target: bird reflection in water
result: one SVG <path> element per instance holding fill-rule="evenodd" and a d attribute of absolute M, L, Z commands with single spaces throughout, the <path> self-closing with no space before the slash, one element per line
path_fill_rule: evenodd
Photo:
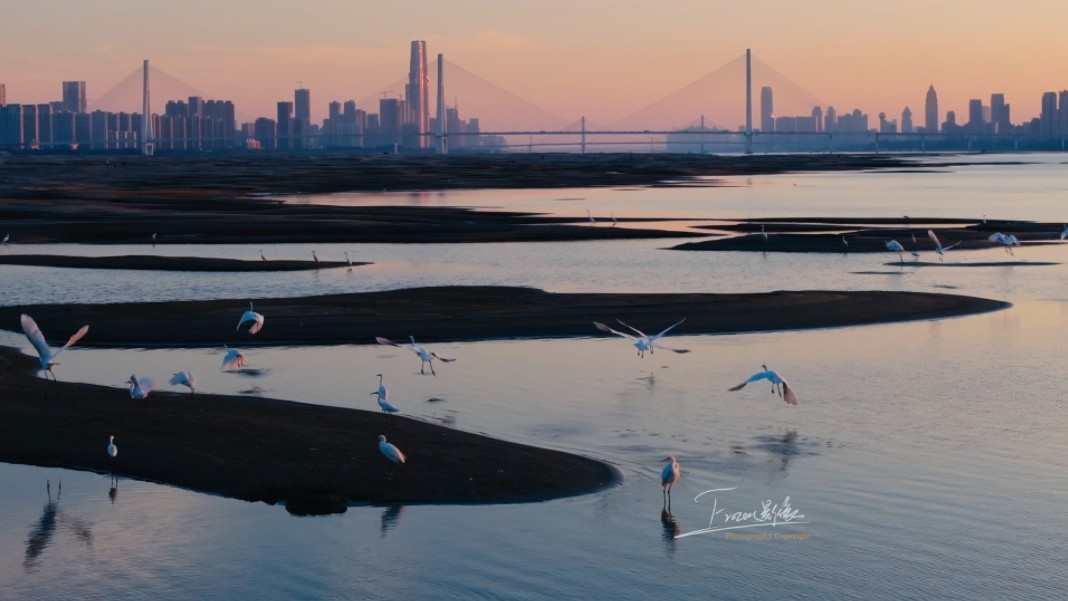
<path fill-rule="evenodd" d="M 118 483 L 118 476 L 112 471 L 110 478 L 110 486 L 108 496 L 112 504 L 114 504 L 119 492 Z"/>
<path fill-rule="evenodd" d="M 390 505 L 385 507 L 381 515 L 381 522 L 380 529 L 381 537 L 384 538 L 389 530 L 395 528 L 399 520 L 399 518 L 405 509 L 405 506 L 401 505 Z"/>
<path fill-rule="evenodd" d="M 57 525 L 73 533 L 77 539 L 84 543 L 88 547 L 92 547 L 92 531 L 82 520 L 66 515 L 59 507 L 62 491 L 62 485 L 60 481 L 57 490 L 57 494 L 54 500 L 51 495 L 50 481 L 46 481 L 46 488 L 48 500 L 42 511 L 42 515 L 32 527 L 27 538 L 24 562 L 24 568 L 29 572 L 36 568 L 41 555 L 52 541 Z"/>
<path fill-rule="evenodd" d="M 663 527 L 663 531 L 664 543 L 668 544 L 668 551 L 675 551 L 675 540 L 682 531 L 678 524 L 678 522 L 672 512 L 665 508 L 660 510 L 660 523 Z"/>

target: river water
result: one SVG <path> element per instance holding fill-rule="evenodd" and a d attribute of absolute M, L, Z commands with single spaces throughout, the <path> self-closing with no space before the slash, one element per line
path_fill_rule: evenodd
<path fill-rule="evenodd" d="M 280 508 L 122 478 L 112 499 L 109 475 L 0 463 L 0 599 L 465 598 L 910 598 L 1063 598 L 1068 460 L 1063 362 L 1068 319 L 1068 244 L 1017 248 L 1017 261 L 1059 263 L 1051 266 L 963 267 L 961 263 L 1006 260 L 1001 249 L 948 252 L 945 267 L 887 266 L 897 254 L 799 254 L 669 251 L 672 240 L 458 245 L 275 245 L 261 249 L 271 258 L 340 258 L 343 252 L 372 266 L 304 273 L 222 274 L 79 270 L 0 266 L 3 304 L 233 298 L 237 318 L 248 299 L 448 284 L 528 285 L 555 291 L 750 292 L 787 289 L 910 290 L 968 294 L 1013 301 L 1009 310 L 962 318 L 862 327 L 722 336 L 687 335 L 683 325 L 667 342 L 693 352 L 638 357 L 626 342 L 591 331 L 589 338 L 487 341 L 430 345 L 437 353 L 458 359 L 425 376 L 410 352 L 361 342 L 339 347 L 246 348 L 251 374 L 220 373 L 221 349 L 70 349 L 57 371 L 61 379 L 119 385 L 132 373 L 162 381 L 179 368 L 196 372 L 203 392 L 243 393 L 376 410 L 371 393 L 381 372 L 401 413 L 489 435 L 588 455 L 619 466 L 624 483 L 597 494 L 533 504 L 358 506 L 335 516 L 296 519 Z M 587 208 L 598 220 L 667 217 L 707 223 L 774 216 L 950 217 L 1068 221 L 1068 171 L 1059 155 L 985 157 L 986 164 L 921 171 L 813 174 L 723 178 L 716 187 L 479 191 L 331 196 L 332 203 L 451 205 L 584 216 Z M 10 246 L 0 251 L 83 255 L 156 254 L 258 258 L 259 246 Z M 762 383 L 727 392 L 764 363 L 788 379 L 802 401 L 788 407 Z M 677 455 L 684 471 L 666 517 L 658 477 L 664 456 Z M 765 502 L 783 509 L 774 527 L 757 520 Z M 0 342 L 31 350 L 22 335 L 4 330 Z M 656 331 L 685 316 L 664 315 L 662 323 L 632 324 Z M 419 332 L 381 332 L 397 340 Z"/>

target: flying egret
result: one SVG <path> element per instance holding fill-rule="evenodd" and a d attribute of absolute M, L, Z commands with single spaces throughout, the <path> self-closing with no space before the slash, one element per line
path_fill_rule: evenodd
<path fill-rule="evenodd" d="M 183 385 L 189 387 L 191 395 L 195 393 L 195 389 L 197 385 L 197 381 L 194 375 L 188 371 L 181 371 L 174 374 L 170 380 L 170 385 Z"/>
<path fill-rule="evenodd" d="M 350 259 L 347 251 L 345 251 L 344 254 L 346 261 L 348 265 L 347 271 L 350 272 L 352 271 L 352 263 L 351 259 Z"/>
<path fill-rule="evenodd" d="M 264 316 L 261 314 L 254 311 L 252 302 L 251 301 L 249 310 L 245 311 L 242 315 L 235 331 L 239 330 L 242 324 L 249 321 L 254 322 L 249 331 L 250 334 L 257 334 L 263 326 L 264 322 Z"/>
<path fill-rule="evenodd" d="M 638 336 L 636 336 L 615 330 L 599 322 L 593 322 L 598 329 L 626 338 L 631 341 L 637 350 L 640 358 L 644 358 L 644 352 L 648 351 L 652 354 L 655 348 L 659 348 L 681 354 L 690 352 L 688 349 L 680 349 L 669 347 L 657 341 L 672 329 L 685 321 L 685 317 L 683 319 L 670 326 L 654 336 L 649 336 L 618 319 L 616 320 L 622 325 L 638 334 Z"/>
<path fill-rule="evenodd" d="M 586 210 L 588 217 L 588 219 L 591 224 L 596 225 L 596 220 L 592 216 L 588 208 Z"/>
<path fill-rule="evenodd" d="M 740 384 L 736 386 L 729 388 L 730 391 L 736 391 L 742 389 L 749 383 L 766 379 L 772 383 L 772 394 L 778 393 L 787 404 L 798 405 L 798 399 L 796 395 L 783 378 L 782 378 L 774 371 L 768 370 L 767 365 L 762 365 L 763 371 L 757 373 L 751 376 Z"/>
<path fill-rule="evenodd" d="M 904 263 L 903 256 L 905 250 L 901 244 L 895 240 L 892 239 L 885 242 L 886 248 L 890 251 L 898 253 L 902 264 Z"/>
<path fill-rule="evenodd" d="M 395 406 L 388 402 L 388 391 L 383 382 L 383 374 L 377 374 L 380 380 L 378 389 L 370 394 L 373 395 L 377 395 L 377 401 L 382 411 L 386 413 L 391 420 L 392 414 L 399 411 Z"/>
<path fill-rule="evenodd" d="M 52 367 L 60 363 L 55 360 L 61 353 L 80 339 L 87 333 L 89 326 L 85 325 L 72 335 L 64 346 L 53 352 L 48 345 L 43 334 L 34 320 L 26 314 L 21 314 L 21 323 L 24 333 L 38 353 L 41 368 L 55 377 Z"/>
<path fill-rule="evenodd" d="M 130 394 L 131 398 L 140 399 L 144 399 L 148 397 L 151 391 L 155 389 L 155 382 L 147 378 L 142 378 L 138 379 L 135 375 L 131 375 L 128 384 L 130 387 Z"/>
<path fill-rule="evenodd" d="M 665 465 L 661 473 L 661 483 L 663 491 L 664 503 L 669 506 L 670 502 L 670 491 L 672 487 L 681 477 L 681 467 L 676 457 L 673 455 L 661 460 L 669 463 Z"/>
<path fill-rule="evenodd" d="M 259 252 L 262 261 L 267 261 L 267 260 L 262 250 L 260 250 Z"/>
<path fill-rule="evenodd" d="M 118 451 L 117 447 L 114 443 L 114 435 L 109 436 L 109 443 L 107 446 L 107 453 L 112 460 L 116 459 Z"/>
<path fill-rule="evenodd" d="M 943 247 L 935 233 L 929 229 L 928 231 L 928 235 L 935 244 L 935 250 L 937 254 L 938 252 L 940 262 L 943 261 L 944 252 L 949 250 L 959 245 L 961 241 L 951 245 Z"/>
<path fill-rule="evenodd" d="M 1002 245 L 1007 253 L 1014 256 L 1014 253 L 1012 249 L 1013 246 L 1020 246 L 1019 240 L 1012 234 L 1007 235 L 1000 232 L 997 232 L 986 238 L 990 241 Z"/>
<path fill-rule="evenodd" d="M 231 349 L 224 345 L 224 349 L 228 351 L 224 359 L 220 371 L 228 369 L 239 369 L 244 367 L 245 363 L 245 357 L 241 351 L 237 349 Z"/>
<path fill-rule="evenodd" d="M 380 450 L 385 457 L 394 464 L 402 464 L 406 462 L 406 455 L 394 445 L 388 442 L 384 435 L 379 435 L 378 437 Z"/>
<path fill-rule="evenodd" d="M 446 358 L 438 355 L 434 352 L 415 344 L 414 336 L 410 336 L 411 344 L 398 344 L 386 338 L 376 336 L 376 340 L 379 344 L 388 345 L 404 348 L 413 352 L 421 359 L 421 374 L 425 374 L 425 365 L 429 364 L 432 371 L 432 375 L 436 375 L 432 361 L 435 359 L 445 362 L 451 362 L 456 360 L 453 358 Z"/>

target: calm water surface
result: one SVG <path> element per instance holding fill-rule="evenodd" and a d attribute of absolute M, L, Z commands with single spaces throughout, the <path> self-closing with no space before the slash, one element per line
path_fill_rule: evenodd
<path fill-rule="evenodd" d="M 250 298 L 458 283 L 531 285 L 552 290 L 733 292 L 815 288 L 914 290 L 971 294 L 1014 301 L 1010 310 L 955 319 L 867 327 L 725 336 L 677 336 L 670 341 L 691 354 L 637 358 L 625 341 L 594 336 L 577 339 L 494 341 L 430 345 L 455 361 L 424 377 L 410 352 L 378 346 L 246 349 L 251 373 L 220 373 L 217 350 L 69 350 L 59 377 L 119 386 L 131 372 L 163 381 L 175 370 L 192 369 L 206 392 L 242 392 L 373 410 L 374 373 L 384 373 L 394 402 L 407 416 L 604 459 L 620 466 L 626 481 L 602 493 L 543 503 L 510 505 L 353 507 L 341 516 L 294 518 L 283 509 L 125 479 L 112 500 L 108 475 L 0 463 L 0 598 L 519 598 L 582 596 L 593 598 L 1063 598 L 1068 572 L 1064 566 L 1068 460 L 1062 371 L 1068 316 L 1065 266 L 888 268 L 889 256 L 668 252 L 669 241 L 478 245 L 319 245 L 319 256 L 349 254 L 377 264 L 347 272 L 225 275 L 0 267 L 4 304 L 233 297 L 236 317 Z M 1068 174 L 1053 156 L 1033 166 L 984 165 L 932 173 L 860 173 L 754 178 L 721 188 L 452 192 L 419 202 L 598 215 L 724 219 L 764 216 L 961 216 L 1058 221 L 1068 219 Z M 721 532 L 671 537 L 722 523 L 727 513 L 758 511 L 765 500 L 781 506 L 786 498 L 805 523 L 739 530 L 732 533 L 796 535 L 796 539 L 737 540 Z M 789 408 L 762 384 L 726 391 L 765 363 L 781 372 L 801 396 L 801 406 Z M 677 454 L 685 472 L 673 495 L 672 521 L 662 519 L 658 459 Z M 158 254 L 258 257 L 258 247 L 158 247 Z M 30 251 L 98 255 L 149 251 L 145 247 L 54 246 Z M 1019 260 L 1068 262 L 1068 246 L 1020 248 Z M 947 255 L 947 263 L 1003 259 L 1004 252 L 995 249 Z M 263 248 L 269 257 L 310 257 L 311 244 Z M 0 342 L 30 350 L 22 336 L 2 330 Z M 415 202 L 411 195 L 375 195 L 370 201 Z M 382 332 L 397 339 L 419 332 Z M 682 316 L 664 315 L 663 327 Z"/>

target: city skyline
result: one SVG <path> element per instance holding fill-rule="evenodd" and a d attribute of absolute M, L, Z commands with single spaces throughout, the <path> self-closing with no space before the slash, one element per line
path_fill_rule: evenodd
<path fill-rule="evenodd" d="M 939 12 L 953 17 L 928 18 L 926 4 L 906 0 L 874 15 L 866 7 L 842 0 L 818 0 L 797 8 L 766 1 L 737 6 L 723 2 L 668 1 L 649 11 L 647 4 L 628 0 L 588 0 L 573 4 L 549 0 L 533 6 L 503 6 L 480 0 L 467 0 L 446 5 L 417 1 L 404 6 L 355 6 L 324 0 L 312 0 L 301 5 L 302 19 L 287 19 L 289 8 L 239 1 L 220 4 L 196 1 L 146 10 L 130 0 L 110 0 L 87 8 L 49 0 L 11 8 L 0 47 L 15 57 L 1 75 L 10 103 L 36 104 L 55 100 L 58 81 L 88 81 L 88 103 L 124 78 L 144 57 L 214 98 L 227 98 L 252 115 L 273 115 L 278 100 L 291 98 L 295 87 L 311 88 L 317 101 L 311 108 L 313 121 L 321 121 L 328 101 L 365 97 L 398 78 L 397 52 L 415 40 L 426 40 L 430 55 L 439 52 L 504 89 L 565 118 L 612 122 L 706 75 L 748 48 L 831 107 L 899 117 L 905 106 L 918 110 L 931 83 L 938 90 L 940 111 L 967 115 L 969 100 L 1003 94 L 1012 105 L 1012 120 L 1018 123 L 1040 116 L 1042 94 L 1068 88 L 1058 61 L 1063 46 L 1057 26 L 1068 16 L 1068 5 L 1038 0 L 1006 6 L 991 2 L 942 1 Z M 257 24 L 280 22 L 289 26 L 268 37 Z M 1003 36 L 1006 25 L 1027 35 Z M 354 23 L 373 23 L 369 32 L 350 26 Z"/>

